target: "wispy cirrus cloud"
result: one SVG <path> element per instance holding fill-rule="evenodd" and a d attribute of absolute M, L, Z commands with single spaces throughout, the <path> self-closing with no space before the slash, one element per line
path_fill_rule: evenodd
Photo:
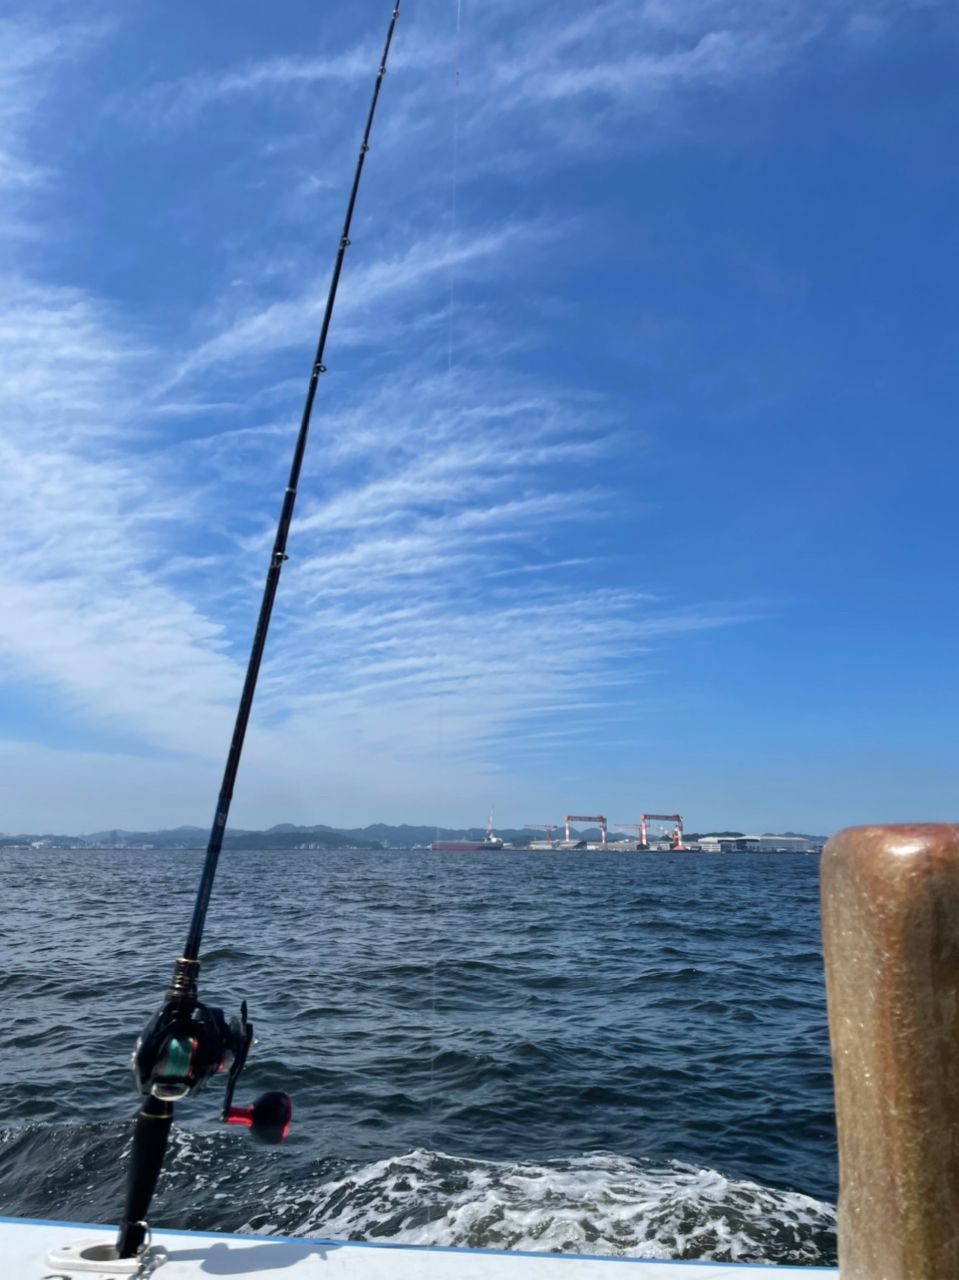
<path fill-rule="evenodd" d="M 750 615 L 741 605 L 685 610 L 627 591 L 491 588 L 481 573 L 471 589 L 462 577 L 458 594 L 429 591 L 429 565 L 404 596 L 402 577 L 391 600 L 331 602 L 302 616 L 301 627 L 282 642 L 265 689 L 266 708 L 290 695 L 286 683 L 292 662 L 309 678 L 299 689 L 299 716 L 324 722 L 338 741 L 348 737 L 365 754 L 388 752 L 399 734 L 407 761 L 433 762 L 441 744 L 443 754 L 488 775 L 500 771 L 505 733 L 511 747 L 539 743 L 556 726 L 581 740 L 607 726 L 634 727 L 643 696 L 645 656 L 670 638 L 744 621 Z M 342 685 L 331 690 L 326 678 L 331 667 L 343 673 Z"/>
<path fill-rule="evenodd" d="M 224 657 L 221 631 L 184 596 L 164 586 L 156 568 L 191 512 L 187 494 L 155 484 L 149 465 L 144 467 L 134 388 L 148 366 L 149 354 L 119 331 L 104 307 L 78 291 L 7 278 L 0 282 L 4 305 L 0 334 L 0 505 L 8 516 L 0 525 L 0 661 L 13 679 L 35 684 L 121 737 L 138 736 L 167 747 L 188 748 L 205 716 L 218 717 L 217 701 L 233 684 L 231 663 Z"/>
<path fill-rule="evenodd" d="M 415 239 L 401 251 L 372 259 L 350 271 L 338 299 L 336 344 L 340 347 L 368 344 L 374 333 L 379 341 L 388 341 L 399 316 L 395 305 L 413 296 L 442 298 L 452 271 L 461 281 L 478 272 L 509 269 L 506 264 L 525 248 L 556 233 L 528 222 L 476 233 Z M 327 281 L 325 275 L 316 274 L 297 294 L 276 299 L 229 321 L 222 330 L 200 342 L 178 366 L 172 378 L 158 389 L 164 398 L 174 385 L 215 365 L 223 367 L 294 347 L 303 348 L 305 337 L 316 330 L 325 305 Z M 446 322 L 442 312 L 427 311 L 437 325 Z"/>
<path fill-rule="evenodd" d="M 189 727 L 170 693 L 199 695 L 213 713 L 227 668 L 217 628 L 184 598 L 164 588 L 155 571 L 158 543 L 184 516 L 178 493 L 154 487 L 135 456 L 142 440 L 134 389 L 155 355 L 105 303 L 81 287 L 31 276 L 18 259 L 21 237 L 43 238 L 42 201 L 56 197 L 58 155 L 35 142 L 67 61 L 80 59 L 97 42 L 95 29 L 43 23 L 41 12 L 0 22 L 0 246 L 12 265 L 0 278 L 0 495 L 0 668 L 3 684 L 42 702 L 51 700 L 101 731 L 181 750 L 189 740 Z"/>
<path fill-rule="evenodd" d="M 729 623 L 735 613 L 704 610 L 693 623 L 640 593 L 581 590 L 573 594 L 509 583 L 512 568 L 526 576 L 548 530 L 573 520 L 581 526 L 609 499 L 593 486 L 545 491 L 546 476 L 593 463 L 616 445 L 608 412 L 589 400 L 566 402 L 547 389 L 506 385 L 481 399 L 481 382 L 463 375 L 407 378 L 400 395 L 379 384 L 341 408 L 349 423 L 339 442 L 312 463 L 260 694 L 261 741 L 250 750 L 267 777 L 296 742 L 319 768 L 349 735 L 357 766 L 387 757 L 400 741 L 408 766 L 433 754 L 440 719 L 449 758 L 492 778 L 489 748 L 508 729 L 517 744 L 556 713 L 584 726 L 615 704 L 594 694 L 619 682 L 611 667 L 649 642 L 649 636 Z M 226 739 L 247 635 L 242 623 L 234 634 L 210 614 L 207 585 L 226 570 L 239 590 L 229 613 L 249 620 L 265 557 L 263 542 L 234 528 L 232 545 L 211 558 L 193 553 L 213 512 L 230 512 L 229 477 L 248 473 L 265 439 L 275 445 L 283 428 L 237 429 L 170 445 L 140 424 L 137 392 L 165 357 L 139 337 L 122 333 L 110 310 L 79 292 L 7 280 L 0 407 L 12 428 L 2 441 L 2 502 L 19 516 L 0 533 L 1 655 L 11 677 L 52 693 L 101 732 L 214 765 Z M 564 619 L 585 609 L 596 622 L 570 629 Z M 326 461 L 333 466 L 317 497 L 309 494 Z"/>
<path fill-rule="evenodd" d="M 348 84 L 369 78 L 369 69 L 376 55 L 372 46 L 361 46 L 330 57 L 273 57 L 213 74 L 197 72 L 175 81 L 152 85 L 144 98 L 155 123 L 185 126 L 211 105 L 228 102 L 232 97 L 249 94 L 276 94 L 298 84 Z"/>
<path fill-rule="evenodd" d="M 909 0 L 754 0 L 644 0 L 609 0 L 584 8 L 571 3 L 531 3 L 516 22 L 515 6 L 494 3 L 467 11 L 459 37 L 453 31 L 447 11 L 435 0 L 404 19 L 405 37 L 394 52 L 393 66 L 403 100 L 392 109 L 406 122 L 410 103 L 423 104 L 424 92 L 436 94 L 436 84 L 421 82 L 421 71 L 456 72 L 456 97 L 465 119 L 499 131 L 514 123 L 512 117 L 532 103 L 573 104 L 588 97 L 630 110 L 660 105 L 664 97 L 700 87 L 730 88 L 741 82 L 774 74 L 821 38 L 845 39 L 882 34 L 895 14 L 909 7 Z M 205 111 L 227 109 L 237 97 L 275 96 L 309 87 L 325 91 L 328 86 L 368 82 L 380 50 L 368 41 L 333 56 L 306 54 L 252 60 L 149 87 L 141 98 L 155 122 L 180 125 Z M 558 142 L 548 117 L 526 119 L 528 128 L 545 127 Z"/>
<path fill-rule="evenodd" d="M 63 57 L 63 40 L 52 29 L 40 29 L 28 20 L 0 19 L 0 192 L 32 187 L 43 178 L 47 168 L 30 153 L 28 137 L 34 113 L 48 83 L 50 63 Z"/>
<path fill-rule="evenodd" d="M 302 87 L 338 88 L 368 85 L 378 64 L 382 46 L 369 39 L 336 53 L 292 54 L 253 59 L 214 70 L 195 71 L 183 76 L 150 85 L 136 95 L 136 102 L 143 111 L 144 119 L 154 128 L 187 128 L 204 113 L 215 108 L 229 108 L 230 100 L 250 96 L 267 97 L 281 103 Z M 451 39 L 431 34 L 430 38 L 404 45 L 398 41 L 391 52 L 390 73 L 419 71 L 449 57 L 453 47 Z M 113 103 L 116 108 L 130 109 L 130 99 Z"/>

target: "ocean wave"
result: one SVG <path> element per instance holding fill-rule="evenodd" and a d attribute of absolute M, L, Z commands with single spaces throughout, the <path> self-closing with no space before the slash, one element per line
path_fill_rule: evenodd
<path fill-rule="evenodd" d="M 241 1135 L 176 1127 L 151 1217 L 156 1226 L 444 1246 L 726 1262 L 833 1265 L 835 1261 L 835 1209 L 826 1202 L 680 1161 L 655 1162 L 603 1151 L 536 1162 L 483 1160 L 423 1149 L 362 1163 L 329 1156 L 293 1171 L 282 1152 L 250 1147 Z M 0 1132 L 0 1190 L 7 1212 L 40 1217 L 54 1198 L 61 1216 L 112 1222 L 119 1208 L 130 1137 L 129 1125 L 28 1125 Z"/>
<path fill-rule="evenodd" d="M 240 1229 L 259 1232 L 391 1241 L 406 1244 L 582 1253 L 672 1259 L 806 1264 L 832 1262 L 835 1252 L 835 1212 L 832 1206 L 807 1196 L 725 1176 L 717 1171 L 679 1162 L 657 1163 L 604 1153 L 534 1163 L 473 1160 L 424 1149 L 354 1167 L 311 1188 L 286 1184 L 274 1188 L 273 1202 Z"/>

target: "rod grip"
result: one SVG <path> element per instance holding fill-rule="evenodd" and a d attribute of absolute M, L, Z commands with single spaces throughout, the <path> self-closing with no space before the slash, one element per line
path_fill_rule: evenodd
<path fill-rule="evenodd" d="M 173 1114 L 173 1103 L 151 1097 L 146 1097 L 136 1117 L 133 1142 L 128 1174 L 126 1199 L 116 1246 L 118 1258 L 134 1257 L 143 1246 L 147 1233 L 146 1217 L 162 1165 L 170 1131 Z"/>
<path fill-rule="evenodd" d="M 827 843 L 822 858 L 821 891 L 824 954 L 839 1143 L 840 1189 L 838 1220 L 840 1273 L 844 1280 L 953 1280 L 959 1276 L 959 826 L 917 825 L 847 828 Z"/>

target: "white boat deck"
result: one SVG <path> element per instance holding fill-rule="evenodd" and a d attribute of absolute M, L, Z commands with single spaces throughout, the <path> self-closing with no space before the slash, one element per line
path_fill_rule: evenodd
<path fill-rule="evenodd" d="M 254 1237 L 187 1232 L 155 1231 L 152 1246 L 165 1252 L 167 1258 L 152 1274 L 159 1280 L 203 1280 L 218 1276 L 258 1277 L 262 1280 L 618 1280 L 828 1280 L 838 1280 L 838 1272 L 830 1268 L 807 1268 L 654 1261 L 638 1259 L 414 1247 L 301 1238 Z M 48 1265 L 49 1252 L 83 1241 L 113 1242 L 115 1228 L 20 1219 L 0 1218 L 0 1275 L 9 1280 L 62 1280 L 79 1275 L 100 1280 L 116 1280 L 105 1270 L 76 1271 Z"/>

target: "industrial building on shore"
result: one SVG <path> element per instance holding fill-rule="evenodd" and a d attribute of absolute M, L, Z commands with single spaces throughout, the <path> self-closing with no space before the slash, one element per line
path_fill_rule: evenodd
<path fill-rule="evenodd" d="M 690 850 L 715 853 L 751 852 L 768 853 L 782 853 L 786 852 L 807 853 L 821 853 L 823 841 L 814 837 L 795 835 L 765 835 L 703 836 L 685 846 Z"/>

